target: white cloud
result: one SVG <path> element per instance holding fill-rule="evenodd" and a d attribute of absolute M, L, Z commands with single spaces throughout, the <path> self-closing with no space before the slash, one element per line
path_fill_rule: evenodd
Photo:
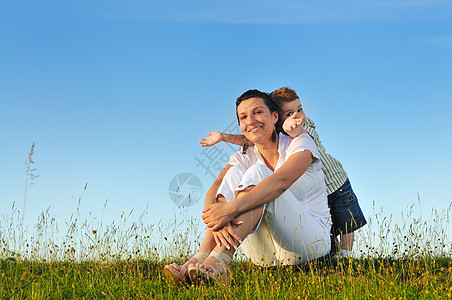
<path fill-rule="evenodd" d="M 164 2 L 133 1 L 121 2 L 108 1 L 107 5 L 98 10 L 101 15 L 114 18 L 124 18 L 148 21 L 187 22 L 204 22 L 258 24 L 308 24 L 343 23 L 361 21 L 390 20 L 435 20 L 446 18 L 450 20 L 452 16 L 452 2 L 443 0 L 381 0 L 377 1 L 341 0 L 303 1 L 289 0 L 278 1 L 274 0 L 202 0 L 194 1 L 168 0 Z"/>
<path fill-rule="evenodd" d="M 429 38 L 424 40 L 424 42 L 437 46 L 448 48 L 452 48 L 452 36 L 437 36 L 439 37 L 435 37 Z"/>

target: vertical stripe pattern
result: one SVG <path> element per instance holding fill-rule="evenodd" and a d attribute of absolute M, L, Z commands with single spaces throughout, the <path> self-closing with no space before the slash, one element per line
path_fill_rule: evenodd
<path fill-rule="evenodd" d="M 315 142 L 320 154 L 320 159 L 323 166 L 322 167 L 325 177 L 325 181 L 327 188 L 327 193 L 331 194 L 340 188 L 345 182 L 348 176 L 340 162 L 332 156 L 326 152 L 315 129 L 316 127 L 314 123 L 311 119 L 307 118 L 304 127 L 308 132 L 311 136 Z"/>

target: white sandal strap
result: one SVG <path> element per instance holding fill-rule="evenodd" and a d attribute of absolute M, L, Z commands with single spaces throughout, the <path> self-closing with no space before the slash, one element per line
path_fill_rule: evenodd
<path fill-rule="evenodd" d="M 228 255 L 224 253 L 215 251 L 212 251 L 209 256 L 213 256 L 214 257 L 222 264 L 229 264 L 231 262 L 232 258 Z"/>
<path fill-rule="evenodd" d="M 197 261 L 197 262 L 201 264 L 209 255 L 209 253 L 205 252 L 198 252 L 193 256 Z"/>

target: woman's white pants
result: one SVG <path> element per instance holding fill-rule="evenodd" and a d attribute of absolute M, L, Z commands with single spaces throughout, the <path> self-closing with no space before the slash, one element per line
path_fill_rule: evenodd
<path fill-rule="evenodd" d="M 262 266 L 291 265 L 303 263 L 327 255 L 331 250 L 330 223 L 313 214 L 302 205 L 290 191 L 286 191 L 275 199 L 265 204 L 261 218 L 254 229 L 242 243 L 242 248 L 246 256 L 254 263 Z M 250 186 L 254 186 L 273 173 L 269 168 L 261 164 L 257 164 L 252 166 L 247 170 L 239 166 L 233 166 L 227 172 L 217 193 L 223 195 L 227 201 L 232 201 L 238 192 Z"/>

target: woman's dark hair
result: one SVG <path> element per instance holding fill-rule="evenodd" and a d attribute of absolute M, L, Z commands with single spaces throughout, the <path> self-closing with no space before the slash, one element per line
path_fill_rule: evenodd
<path fill-rule="evenodd" d="M 236 113 L 237 119 L 240 125 L 240 120 L 237 111 L 237 109 L 241 102 L 251 98 L 261 98 L 264 102 L 264 103 L 269 109 L 271 113 L 276 112 L 278 113 L 278 120 L 279 118 L 280 112 L 278 107 L 274 102 L 268 93 L 262 92 L 256 89 L 252 89 L 245 92 L 239 97 L 237 98 L 236 103 Z M 281 129 L 279 119 L 276 125 L 276 129 L 277 133 L 281 132 Z"/>

